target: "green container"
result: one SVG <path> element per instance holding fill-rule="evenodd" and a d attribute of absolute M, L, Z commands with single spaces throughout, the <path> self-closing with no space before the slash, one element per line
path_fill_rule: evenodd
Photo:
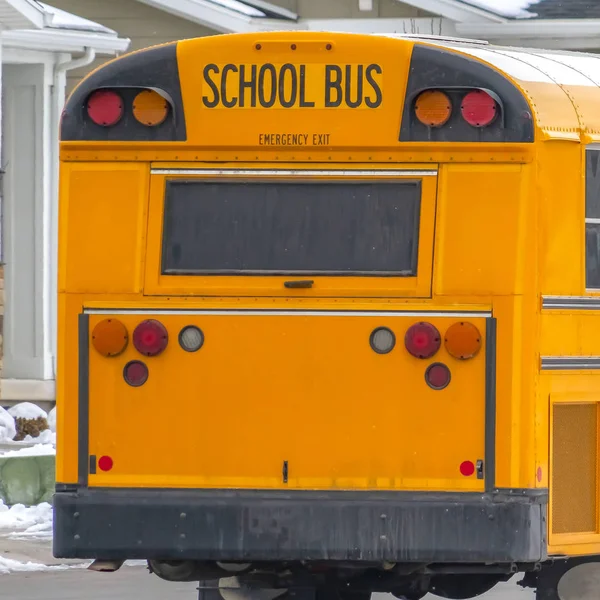
<path fill-rule="evenodd" d="M 55 486 L 55 456 L 49 455 L 47 456 L 0 457 L 0 497 L 6 505 L 23 504 L 27 506 L 37 505 L 43 502 L 51 502 Z"/>

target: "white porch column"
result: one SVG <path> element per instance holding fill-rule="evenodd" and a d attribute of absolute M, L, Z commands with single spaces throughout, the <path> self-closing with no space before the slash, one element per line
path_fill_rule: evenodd
<path fill-rule="evenodd" d="M 3 224 L 5 277 L 4 361 L 2 379 L 2 400 L 26 400 L 41 401 L 54 399 L 52 324 L 52 263 L 51 220 L 54 177 L 52 169 L 53 126 L 52 93 L 54 62 L 52 53 L 39 53 L 35 64 L 28 64 L 25 55 L 21 62 L 18 53 L 11 52 L 11 63 L 7 64 L 5 55 L 3 96 L 4 112 L 4 137 L 3 160 L 6 170 L 4 192 L 4 213 Z"/>

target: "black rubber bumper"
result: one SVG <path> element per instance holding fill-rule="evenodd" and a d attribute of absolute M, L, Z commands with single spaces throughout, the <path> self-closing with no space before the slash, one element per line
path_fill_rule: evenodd
<path fill-rule="evenodd" d="M 57 492 L 54 497 L 54 555 L 60 558 L 143 559 L 184 559 L 238 561 L 305 560 L 431 562 L 534 562 L 546 559 L 546 527 L 547 493 L 533 490 L 505 490 L 488 494 L 349 492 L 206 491 L 81 489 Z"/>

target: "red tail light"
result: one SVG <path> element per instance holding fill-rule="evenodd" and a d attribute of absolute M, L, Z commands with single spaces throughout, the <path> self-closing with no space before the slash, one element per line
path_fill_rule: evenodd
<path fill-rule="evenodd" d="M 422 322 L 413 325 L 409 328 L 405 336 L 405 345 L 408 352 L 413 356 L 417 358 L 424 359 L 430 358 L 436 354 L 440 347 L 441 343 L 441 337 L 439 332 L 436 327 L 428 323 Z"/>
<path fill-rule="evenodd" d="M 147 366 L 142 361 L 131 361 L 125 365 L 123 372 L 123 376 L 127 384 L 133 387 L 140 387 L 147 381 L 149 374 Z"/>
<path fill-rule="evenodd" d="M 471 461 L 466 461 L 462 462 L 459 468 L 460 472 L 463 476 L 468 477 L 472 476 L 475 472 L 475 464 Z"/>
<path fill-rule="evenodd" d="M 107 456 L 103 456 L 99 458 L 98 462 L 98 466 L 101 471 L 110 471 L 113 467 L 113 460 L 111 457 Z"/>
<path fill-rule="evenodd" d="M 461 108 L 461 113 L 464 120 L 470 125 L 474 127 L 487 127 L 495 120 L 498 114 L 499 110 L 498 104 L 494 98 L 486 92 L 482 90 L 474 90 L 465 95 L 462 101 Z"/>
<path fill-rule="evenodd" d="M 434 363 L 427 368 L 425 375 L 426 382 L 433 390 L 441 390 L 445 388 L 449 385 L 451 378 L 451 374 L 449 369 L 446 365 L 439 363 Z"/>
<path fill-rule="evenodd" d="M 167 346 L 168 342 L 168 333 L 165 327 L 158 321 L 153 319 L 144 321 L 137 326 L 133 333 L 133 343 L 138 352 L 146 356 L 156 356 L 163 352 Z"/>
<path fill-rule="evenodd" d="M 105 127 L 115 126 L 121 120 L 124 110 L 124 104 L 120 95 L 114 91 L 110 90 L 99 90 L 92 93 L 88 99 L 87 104 L 87 111 L 90 118 L 95 124 Z"/>

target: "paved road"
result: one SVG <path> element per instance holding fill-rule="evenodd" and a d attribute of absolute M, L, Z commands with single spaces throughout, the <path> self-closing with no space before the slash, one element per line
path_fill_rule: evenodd
<path fill-rule="evenodd" d="M 0 599 L 5 600 L 196 600 L 195 584 L 179 584 L 163 582 L 140 567 L 131 567 L 112 574 L 91 572 L 86 570 L 74 569 L 65 571 L 38 573 L 25 573 L 0 576 Z M 511 585 L 507 585 L 479 598 L 482 600 L 533 600 L 533 595 L 529 592 Z M 373 600 L 394 600 L 384 595 L 378 595 Z M 426 600 L 439 600 L 432 596 Z"/>

